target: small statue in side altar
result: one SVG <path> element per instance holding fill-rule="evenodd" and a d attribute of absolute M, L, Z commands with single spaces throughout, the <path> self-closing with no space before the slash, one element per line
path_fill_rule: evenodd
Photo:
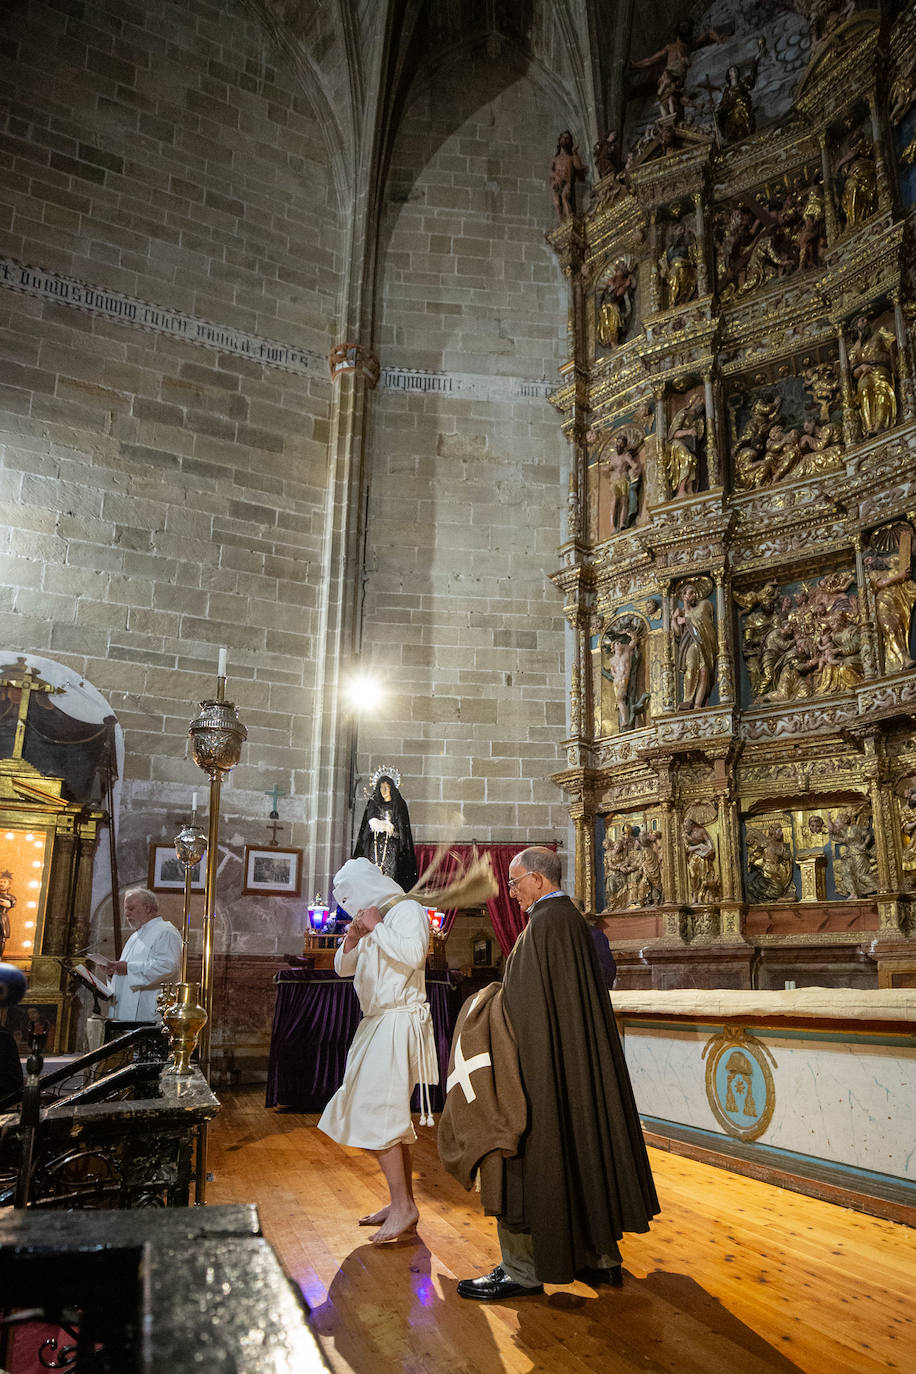
<path fill-rule="evenodd" d="M 897 419 L 897 400 L 894 382 L 897 352 L 897 339 L 893 332 L 878 324 L 872 324 L 863 316 L 856 320 L 856 338 L 849 351 L 849 364 L 856 383 L 856 406 L 861 421 L 863 437 L 870 437 L 892 426 Z"/>
<path fill-rule="evenodd" d="M 16 898 L 11 891 L 12 881 L 12 873 L 8 869 L 0 874 L 0 959 L 2 957 L 5 946 L 11 936 L 11 928 L 10 913 L 16 904 Z"/>
<path fill-rule="evenodd" d="M 395 769 L 379 768 L 370 779 L 373 790 L 367 802 L 352 858 L 366 858 L 388 876 L 392 878 L 407 892 L 417 883 L 417 868 L 408 809 L 398 789 L 400 774 Z"/>
<path fill-rule="evenodd" d="M 585 168 L 578 151 L 578 147 L 574 146 L 572 132 L 565 129 L 559 137 L 556 152 L 550 166 L 549 181 L 554 206 L 559 223 L 575 214 L 574 188 L 576 181 L 585 176 Z"/>

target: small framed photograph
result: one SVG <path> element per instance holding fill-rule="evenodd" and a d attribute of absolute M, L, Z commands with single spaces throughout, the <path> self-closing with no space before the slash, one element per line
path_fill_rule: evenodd
<path fill-rule="evenodd" d="M 245 855 L 242 895 L 270 895 L 299 897 L 301 888 L 302 851 L 298 849 L 272 848 L 258 848 L 246 846 Z"/>
<path fill-rule="evenodd" d="M 149 857 L 148 886 L 151 891 L 161 893 L 184 891 L 184 867 L 178 859 L 173 845 L 153 843 L 150 847 Z M 195 892 L 203 892 L 205 888 L 205 872 L 202 860 L 191 869 L 191 889 Z"/>

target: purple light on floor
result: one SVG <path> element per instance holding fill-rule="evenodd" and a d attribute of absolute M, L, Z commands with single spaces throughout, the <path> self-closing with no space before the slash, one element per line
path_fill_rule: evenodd
<path fill-rule="evenodd" d="M 412 1280 L 413 1291 L 420 1302 L 424 1307 L 430 1307 L 438 1300 L 433 1283 L 429 1275 L 425 1273 L 414 1273 Z"/>

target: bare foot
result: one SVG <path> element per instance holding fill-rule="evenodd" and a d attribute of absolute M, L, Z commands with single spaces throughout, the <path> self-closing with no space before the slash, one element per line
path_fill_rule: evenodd
<path fill-rule="evenodd" d="M 379 1226 L 387 1219 L 390 1209 L 390 1205 L 386 1205 L 377 1212 L 361 1217 L 358 1222 L 358 1226 Z"/>
<path fill-rule="evenodd" d="M 371 1239 L 371 1243 L 376 1244 L 390 1243 L 407 1234 L 415 1231 L 420 1216 L 415 1206 L 410 1206 L 401 1211 L 396 1211 L 392 1208 L 388 1208 L 388 1216 L 385 1222 Z"/>

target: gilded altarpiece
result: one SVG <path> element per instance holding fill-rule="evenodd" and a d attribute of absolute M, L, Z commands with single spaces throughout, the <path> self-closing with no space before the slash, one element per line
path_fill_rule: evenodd
<path fill-rule="evenodd" d="M 792 22 L 785 63 L 739 21 L 731 35 L 706 35 L 710 53 L 729 43 L 703 77 L 703 47 L 695 43 L 690 79 L 710 96 L 705 120 L 666 68 L 658 82 L 657 106 L 628 108 L 622 123 L 626 162 L 607 159 L 586 206 L 547 235 L 570 284 L 569 358 L 553 398 L 573 453 L 567 535 L 555 581 L 574 635 L 566 769 L 555 778 L 568 797 L 577 837 L 576 894 L 609 933 L 623 986 L 780 987 L 791 984 L 916 986 L 916 397 L 913 330 L 916 319 L 916 16 L 827 4 Z"/>

